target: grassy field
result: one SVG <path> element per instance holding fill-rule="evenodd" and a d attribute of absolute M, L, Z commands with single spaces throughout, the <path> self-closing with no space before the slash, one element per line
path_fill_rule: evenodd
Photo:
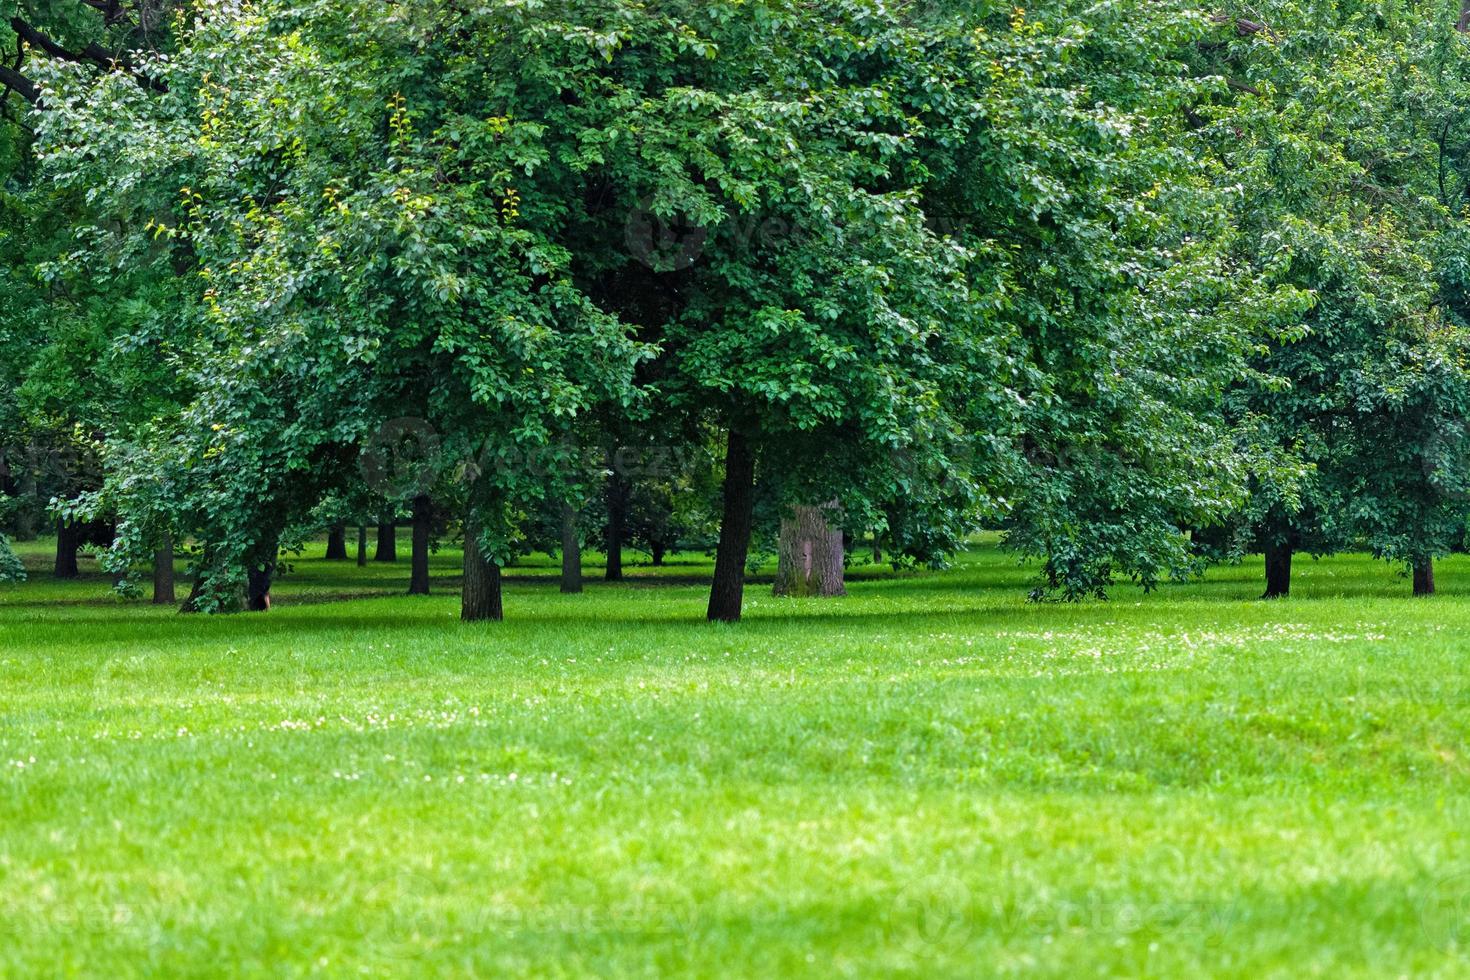
<path fill-rule="evenodd" d="M 779 601 L 755 586 L 743 625 L 703 625 L 703 557 L 568 598 L 557 594 L 549 560 L 514 570 L 504 624 L 461 626 L 452 589 L 457 553 L 436 555 L 436 597 L 401 598 L 408 567 L 299 560 L 268 615 L 202 619 L 110 600 L 101 577 L 0 590 L 0 975 L 870 976 L 1470 976 L 1470 560 L 1441 563 L 1439 596 L 1415 601 L 1395 571 L 1360 557 L 1300 563 L 1292 600 L 1260 603 L 1259 561 L 1149 595 L 1121 588 L 1110 603 L 1038 606 L 1023 599 L 1032 572 L 983 547 L 947 574 L 899 575 L 859 569 L 844 601 Z M 21 546 L 39 571 L 43 544 Z"/>

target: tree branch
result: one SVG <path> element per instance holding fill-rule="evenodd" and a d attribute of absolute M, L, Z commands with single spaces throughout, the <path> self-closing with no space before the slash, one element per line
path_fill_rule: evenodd
<path fill-rule="evenodd" d="M 158 91 L 166 91 L 166 86 L 142 74 L 127 60 L 113 54 L 95 42 L 89 43 L 80 52 L 73 52 L 16 15 L 10 22 L 11 28 L 22 41 L 55 58 L 76 63 L 89 63 L 109 70 L 120 69 L 133 76 L 145 87 Z"/>
<path fill-rule="evenodd" d="M 40 96 L 39 90 L 30 80 L 20 73 L 4 65 L 0 65 L 0 86 L 19 95 L 33 105 L 39 104 Z"/>

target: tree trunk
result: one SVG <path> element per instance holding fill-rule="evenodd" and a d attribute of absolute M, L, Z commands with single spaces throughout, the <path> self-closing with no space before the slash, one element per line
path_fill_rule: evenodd
<path fill-rule="evenodd" d="M 488 621 L 499 621 L 503 619 L 501 572 L 499 566 L 483 558 L 479 543 L 478 528 L 472 517 L 465 522 L 464 567 L 461 620 L 465 622 Z"/>
<path fill-rule="evenodd" d="M 346 544 L 346 532 L 345 525 L 338 524 L 330 527 L 326 548 L 325 559 L 329 561 L 344 561 L 348 560 Z"/>
<path fill-rule="evenodd" d="M 562 562 L 560 591 L 565 594 L 577 594 L 583 591 L 581 559 L 581 547 L 577 524 L 577 512 L 569 503 L 563 503 L 561 511 L 561 550 Z"/>
<path fill-rule="evenodd" d="M 368 559 L 368 531 L 366 525 L 358 525 L 358 536 L 356 560 L 359 567 L 366 567 Z"/>
<path fill-rule="evenodd" d="M 752 530 L 754 494 L 755 460 L 744 436 L 733 429 L 729 432 L 723 490 L 723 514 L 715 569 L 707 615 L 710 621 L 737 622 L 741 618 L 745 572 Z"/>
<path fill-rule="evenodd" d="M 54 575 L 56 579 L 74 579 L 79 577 L 78 554 L 81 542 L 81 529 L 76 523 L 57 520 L 57 539 Z"/>
<path fill-rule="evenodd" d="M 1290 590 L 1291 572 L 1293 549 L 1289 544 L 1268 545 L 1265 551 L 1266 591 L 1261 598 L 1270 599 L 1288 597 Z"/>
<path fill-rule="evenodd" d="M 179 610 L 180 614 L 195 614 L 201 612 L 200 604 L 204 596 L 204 585 L 209 569 L 216 564 L 210 549 L 206 548 L 198 563 L 189 594 Z M 241 607 L 243 597 L 238 593 L 232 597 L 227 597 L 217 612 L 237 612 Z"/>
<path fill-rule="evenodd" d="M 153 589 L 152 604 L 157 605 L 173 605 L 176 601 L 173 548 L 171 535 L 165 533 L 156 550 L 153 565 Z"/>
<path fill-rule="evenodd" d="M 802 597 L 834 597 L 846 595 L 843 577 L 845 558 L 842 531 L 830 526 L 825 516 L 837 507 L 835 502 L 823 506 L 797 505 L 792 508 L 792 516 L 782 518 L 778 548 L 778 568 L 773 594 L 777 596 Z"/>
<path fill-rule="evenodd" d="M 30 541 L 35 539 L 39 533 L 38 506 L 38 482 L 34 468 L 26 460 L 20 483 L 18 496 L 22 503 L 15 515 L 15 541 Z"/>
<path fill-rule="evenodd" d="M 661 567 L 664 565 L 667 552 L 667 546 L 661 541 L 654 540 L 650 542 L 651 559 L 653 567 Z"/>
<path fill-rule="evenodd" d="M 872 557 L 872 561 L 876 564 L 882 563 L 883 559 L 882 540 L 881 535 L 875 534 L 873 538 Z"/>
<path fill-rule="evenodd" d="M 274 538 L 257 546 L 252 557 L 246 562 L 247 584 L 245 606 L 246 610 L 252 612 L 265 612 L 271 608 L 271 589 L 279 557 L 279 542 Z"/>
<path fill-rule="evenodd" d="M 1434 570 L 1432 558 L 1415 562 L 1413 568 L 1413 596 L 1427 596 L 1435 593 Z"/>
<path fill-rule="evenodd" d="M 622 557 L 625 529 L 627 496 L 623 479 L 614 471 L 608 478 L 607 494 L 608 516 L 606 539 L 606 581 L 615 582 L 623 580 Z"/>
<path fill-rule="evenodd" d="M 425 495 L 420 495 L 414 498 L 412 505 L 413 521 L 412 530 L 411 579 L 409 590 L 410 595 L 430 595 L 429 558 L 433 511 L 431 499 Z"/>
<path fill-rule="evenodd" d="M 397 561 L 396 546 L 396 522 L 388 521 L 379 524 L 377 530 L 376 549 L 374 557 L 374 561 L 389 563 Z"/>

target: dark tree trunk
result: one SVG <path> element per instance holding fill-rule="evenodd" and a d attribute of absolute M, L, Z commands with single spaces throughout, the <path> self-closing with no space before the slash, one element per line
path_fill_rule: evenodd
<path fill-rule="evenodd" d="M 622 554 L 625 532 L 627 493 L 622 477 L 614 471 L 608 478 L 607 494 L 608 516 L 606 535 L 606 581 L 614 582 L 623 581 Z"/>
<path fill-rule="evenodd" d="M 655 540 L 650 542 L 651 558 L 653 567 L 663 567 L 667 551 L 667 547 L 663 542 Z"/>
<path fill-rule="evenodd" d="M 1290 590 L 1293 550 L 1290 544 L 1267 545 L 1265 552 L 1266 590 L 1261 598 L 1270 599 L 1288 597 Z"/>
<path fill-rule="evenodd" d="M 876 565 L 882 563 L 883 559 L 882 541 L 881 536 L 875 534 L 873 539 L 872 560 Z"/>
<path fill-rule="evenodd" d="M 155 553 L 153 565 L 153 589 L 152 604 L 157 605 L 173 605 L 176 601 L 173 548 L 171 536 L 165 532 Z"/>
<path fill-rule="evenodd" d="M 75 523 L 57 520 L 57 539 L 54 575 L 56 579 L 74 579 L 79 576 L 78 555 L 82 537 L 82 528 Z"/>
<path fill-rule="evenodd" d="M 367 565 L 368 557 L 368 528 L 364 525 L 358 525 L 358 536 L 356 560 L 358 567 L 364 567 Z"/>
<path fill-rule="evenodd" d="M 581 546 L 577 523 L 577 512 L 569 503 L 563 503 L 561 513 L 561 553 L 562 561 L 560 591 L 565 594 L 576 594 L 583 592 Z"/>
<path fill-rule="evenodd" d="M 18 497 L 22 502 L 15 516 L 15 541 L 32 541 L 39 535 L 38 502 L 38 489 L 37 478 L 33 467 L 27 461 L 20 482 Z"/>
<path fill-rule="evenodd" d="M 268 541 L 257 545 L 252 556 L 246 561 L 247 584 L 245 602 L 246 610 L 252 612 L 265 612 L 271 608 L 271 589 L 274 577 L 278 569 L 279 547 L 278 539 L 273 538 Z"/>
<path fill-rule="evenodd" d="M 1427 596 L 1435 593 L 1434 570 L 1432 559 L 1424 559 L 1413 564 L 1413 596 Z"/>
<path fill-rule="evenodd" d="M 715 570 L 707 616 L 710 621 L 737 622 L 741 618 L 744 581 L 752 530 L 754 494 L 755 460 L 745 437 L 733 429 L 729 432 L 723 490 L 723 514 Z"/>
<path fill-rule="evenodd" d="M 270 593 L 274 572 L 274 563 L 248 568 L 247 573 L 246 610 L 252 612 L 264 612 L 269 610 L 271 605 Z"/>
<path fill-rule="evenodd" d="M 477 528 L 472 519 L 466 522 L 464 550 L 464 567 L 461 620 L 466 622 L 487 621 L 499 621 L 503 619 L 501 571 L 498 565 L 484 559 L 480 548 Z"/>
<path fill-rule="evenodd" d="M 412 530 L 411 580 L 409 588 L 409 595 L 430 595 L 429 558 L 433 511 L 431 499 L 425 495 L 420 495 L 414 498 L 412 505 L 413 522 Z"/>
<path fill-rule="evenodd" d="M 836 597 L 846 595 L 843 576 L 845 560 L 842 531 L 831 527 L 825 516 L 836 507 L 834 503 L 822 506 L 798 505 L 793 507 L 791 515 L 781 521 L 778 549 L 778 568 L 773 593 L 777 596 L 804 597 Z"/>
<path fill-rule="evenodd" d="M 396 522 L 390 521 L 378 524 L 376 547 L 374 561 L 389 563 L 397 561 L 396 544 Z"/>
<path fill-rule="evenodd" d="M 326 548 L 325 559 L 329 561 L 344 561 L 348 560 L 346 544 L 346 530 L 344 525 L 338 524 L 330 528 Z"/>

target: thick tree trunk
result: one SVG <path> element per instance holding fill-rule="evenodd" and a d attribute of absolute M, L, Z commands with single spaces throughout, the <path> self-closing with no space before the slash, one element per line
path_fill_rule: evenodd
<path fill-rule="evenodd" d="M 745 437 L 732 429 L 728 438 L 723 491 L 724 502 L 720 536 L 707 616 L 710 621 L 737 622 L 741 618 L 744 581 L 752 530 L 754 494 L 755 460 Z"/>
<path fill-rule="evenodd" d="M 271 588 L 277 569 L 279 554 L 279 541 L 274 538 L 257 546 L 252 557 L 248 560 L 246 569 L 247 581 L 245 604 L 246 610 L 252 612 L 265 612 L 271 608 Z"/>
<path fill-rule="evenodd" d="M 782 519 L 778 547 L 778 567 L 773 593 L 777 596 L 800 597 L 836 597 L 846 595 L 843 576 L 845 559 L 842 531 L 830 526 L 825 517 L 836 507 L 834 503 L 822 506 L 798 505 L 791 508 L 791 516 Z"/>
<path fill-rule="evenodd" d="M 461 619 L 466 622 L 487 621 L 499 621 L 503 619 L 501 571 L 498 565 L 484 559 L 479 544 L 478 529 L 472 518 L 465 523 L 464 566 Z"/>
<path fill-rule="evenodd" d="M 57 539 L 54 575 L 56 579 L 74 579 L 79 576 L 78 553 L 81 543 L 81 529 L 76 523 L 57 520 Z"/>
<path fill-rule="evenodd" d="M 1290 590 L 1293 550 L 1290 545 L 1268 545 L 1265 552 L 1266 588 L 1262 598 L 1269 599 L 1288 597 Z"/>
<path fill-rule="evenodd" d="M 397 561 L 396 544 L 396 522 L 390 521 L 378 524 L 376 547 L 374 561 L 389 563 Z"/>
<path fill-rule="evenodd" d="M 577 512 L 569 503 L 563 503 L 561 511 L 561 553 L 562 561 L 560 591 L 565 594 L 576 594 L 583 592 L 581 546 L 577 523 Z"/>
<path fill-rule="evenodd" d="M 607 497 L 608 511 L 606 538 L 606 581 L 615 582 L 623 580 L 622 554 L 625 532 L 627 497 L 626 488 L 621 477 L 615 472 L 608 477 Z"/>
<path fill-rule="evenodd" d="M 348 560 L 346 544 L 346 525 L 336 524 L 329 529 L 325 558 L 329 561 L 344 561 Z"/>
<path fill-rule="evenodd" d="M 366 567 L 368 559 L 368 528 L 364 525 L 358 525 L 358 537 L 356 559 L 358 567 Z"/>
<path fill-rule="evenodd" d="M 414 498 L 412 505 L 413 522 L 412 528 L 411 580 L 409 588 L 409 595 L 430 595 L 429 555 L 433 513 L 432 502 L 428 496 L 421 495 Z"/>
<path fill-rule="evenodd" d="M 667 547 L 662 541 L 651 541 L 650 546 L 652 566 L 657 568 L 664 565 L 667 552 Z"/>
<path fill-rule="evenodd" d="M 153 565 L 153 587 L 152 604 L 157 605 L 173 605 L 176 601 L 173 548 L 171 536 L 165 532 L 155 553 Z"/>
<path fill-rule="evenodd" d="M 1434 569 L 1432 559 L 1424 559 L 1413 564 L 1413 596 L 1427 596 L 1435 593 Z"/>

